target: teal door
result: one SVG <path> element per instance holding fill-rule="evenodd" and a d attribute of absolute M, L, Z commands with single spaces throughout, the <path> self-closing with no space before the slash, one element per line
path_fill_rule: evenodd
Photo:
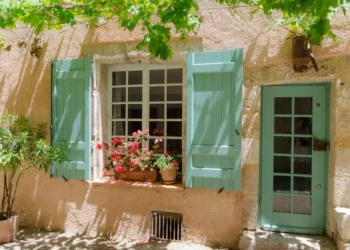
<path fill-rule="evenodd" d="M 325 177 L 327 170 L 327 152 L 313 146 L 315 140 L 328 141 L 328 93 L 326 84 L 309 85 L 267 86 L 262 89 L 262 127 L 261 150 L 260 217 L 260 227 L 265 230 L 300 233 L 323 234 L 325 219 L 325 197 L 327 188 Z"/>

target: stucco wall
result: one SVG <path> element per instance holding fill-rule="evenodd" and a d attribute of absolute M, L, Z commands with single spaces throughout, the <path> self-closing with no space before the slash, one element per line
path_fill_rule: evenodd
<path fill-rule="evenodd" d="M 205 22 L 199 26 L 197 35 L 184 44 L 175 39 L 172 43 L 176 51 L 176 57 L 172 60 L 185 63 L 186 52 L 227 49 L 244 47 L 244 74 L 242 163 L 243 173 L 242 192 L 231 192 L 225 191 L 219 194 L 214 190 L 185 189 L 181 187 L 173 188 L 92 182 L 50 179 L 48 174 L 31 172 L 24 177 L 20 185 L 15 207 L 22 214 L 21 225 L 92 234 L 108 234 L 120 237 L 148 237 L 149 213 L 152 209 L 179 212 L 184 213 L 184 224 L 188 229 L 186 239 L 226 246 L 235 246 L 242 228 L 256 229 L 257 223 L 258 197 L 260 120 L 260 86 L 270 84 L 323 81 L 331 82 L 331 144 L 329 174 L 328 197 L 327 234 L 336 238 L 338 230 L 333 213 L 335 207 L 350 207 L 350 198 L 346 195 L 350 186 L 350 168 L 348 164 L 350 158 L 349 127 L 350 118 L 349 57 L 350 17 L 339 14 L 333 20 L 336 33 L 341 41 L 335 45 L 327 39 L 321 47 L 313 48 L 320 70 L 317 74 L 311 67 L 306 73 L 294 73 L 291 62 L 291 40 L 287 40 L 288 32 L 280 27 L 273 32 L 267 32 L 272 21 L 260 15 L 250 18 L 247 8 L 240 8 L 237 12 L 230 14 L 226 8 L 208 0 L 199 0 L 200 12 Z M 141 59 L 143 63 L 164 63 L 149 57 L 147 51 L 137 51 L 135 47 L 143 34 L 139 29 L 131 34 L 120 29 L 112 22 L 99 28 L 87 29 L 83 24 L 73 28 L 68 27 L 58 32 L 49 31 L 42 35 L 43 52 L 40 60 L 29 56 L 29 47 L 20 49 L 16 45 L 18 40 L 33 39 L 34 35 L 26 28 L 3 32 L 13 46 L 11 52 L 0 52 L 0 113 L 13 112 L 29 115 L 36 120 L 50 123 L 50 62 L 54 59 L 76 58 L 88 56 L 94 58 L 95 79 L 93 89 L 93 114 L 92 141 L 97 142 L 106 137 L 106 110 L 100 107 L 106 106 L 105 91 L 107 69 L 109 64 L 128 63 L 137 63 Z M 92 163 L 94 180 L 98 179 L 103 165 L 102 156 L 94 153 Z"/>

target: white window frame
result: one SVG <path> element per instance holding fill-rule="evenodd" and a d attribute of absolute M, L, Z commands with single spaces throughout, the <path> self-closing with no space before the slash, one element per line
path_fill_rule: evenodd
<path fill-rule="evenodd" d="M 164 146 L 164 150 L 167 151 L 167 140 L 172 139 L 181 140 L 181 145 L 183 146 L 183 136 L 185 133 L 184 129 L 185 113 L 185 98 L 186 69 L 184 64 L 139 64 L 141 65 L 133 64 L 122 64 L 118 65 L 112 65 L 108 67 L 108 94 L 107 108 L 108 126 L 107 125 L 108 133 L 107 133 L 109 142 L 112 138 L 112 121 L 117 119 L 112 119 L 112 89 L 117 87 L 112 87 L 112 72 L 121 71 L 131 71 L 142 70 L 142 90 L 143 94 L 142 103 L 142 119 L 129 119 L 135 121 L 142 120 L 142 130 L 149 129 L 150 116 L 149 111 L 150 104 L 165 104 L 164 119 L 151 119 L 151 121 L 156 121 L 164 122 L 164 130 L 167 131 L 167 121 L 181 122 L 182 126 L 182 136 L 160 136 L 165 139 Z M 182 98 L 181 102 L 182 108 L 182 119 L 167 119 L 167 104 L 180 104 L 180 101 L 167 101 L 167 86 L 169 86 L 166 82 L 167 78 L 167 69 L 178 69 L 182 68 L 182 83 L 176 84 L 171 84 L 170 86 L 182 86 Z M 165 83 L 159 84 L 149 84 L 149 70 L 165 69 Z M 165 88 L 164 97 L 164 101 L 150 103 L 149 98 L 149 93 L 150 87 L 156 87 L 161 86 Z M 127 138 L 130 137 L 128 129 L 128 108 L 125 109 L 125 119 L 119 119 L 126 122 L 125 126 Z M 126 97 L 128 94 L 129 85 L 123 85 L 118 88 L 126 87 Z M 155 138 L 158 136 L 153 136 L 150 130 L 150 138 Z M 128 73 L 126 73 L 126 83 L 128 83 Z M 133 102 L 125 102 L 125 104 L 133 104 Z M 181 154 L 184 149 L 182 148 Z M 136 87 L 141 85 L 135 85 Z"/>

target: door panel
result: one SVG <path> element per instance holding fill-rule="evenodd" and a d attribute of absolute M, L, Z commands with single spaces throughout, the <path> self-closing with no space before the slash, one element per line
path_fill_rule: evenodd
<path fill-rule="evenodd" d="M 263 88 L 262 101 L 262 111 L 261 188 L 261 227 L 266 230 L 321 234 L 323 233 L 325 208 L 325 175 L 327 163 L 327 151 L 313 151 L 313 144 L 314 138 L 323 141 L 328 139 L 326 115 L 327 109 L 327 85 L 303 86 L 268 86 Z"/>

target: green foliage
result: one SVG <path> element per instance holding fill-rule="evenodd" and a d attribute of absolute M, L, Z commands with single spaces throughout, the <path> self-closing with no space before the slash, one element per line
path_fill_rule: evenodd
<path fill-rule="evenodd" d="M 158 157 L 154 164 L 156 166 L 160 169 L 169 169 L 173 164 L 176 168 L 178 165 L 181 161 L 181 157 L 178 156 L 174 154 L 175 155 L 172 155 L 168 152 L 165 153 L 165 154 Z"/>

